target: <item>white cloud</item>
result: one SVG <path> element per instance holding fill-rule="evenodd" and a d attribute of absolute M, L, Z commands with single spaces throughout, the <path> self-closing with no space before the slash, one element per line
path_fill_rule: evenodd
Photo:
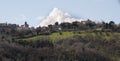
<path fill-rule="evenodd" d="M 40 24 L 40 26 L 46 26 L 50 24 L 54 24 L 56 22 L 60 23 L 65 22 L 70 22 L 70 23 L 74 21 L 81 21 L 81 19 L 72 18 L 72 16 L 70 14 L 63 12 L 57 8 L 54 8 L 52 12 L 45 18 L 44 16 L 44 18 Z M 41 20 L 41 17 L 40 18 Z"/>

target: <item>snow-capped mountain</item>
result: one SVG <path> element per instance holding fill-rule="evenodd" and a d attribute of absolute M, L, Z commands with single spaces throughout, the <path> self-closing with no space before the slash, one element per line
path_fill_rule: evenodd
<path fill-rule="evenodd" d="M 81 21 L 81 19 L 78 19 L 71 17 L 71 15 L 58 9 L 59 8 L 54 8 L 50 14 L 44 19 L 42 21 L 40 24 L 40 26 L 46 26 L 50 24 L 54 24 L 56 22 L 60 23 L 65 22 L 70 22 L 70 23 L 74 21 Z"/>

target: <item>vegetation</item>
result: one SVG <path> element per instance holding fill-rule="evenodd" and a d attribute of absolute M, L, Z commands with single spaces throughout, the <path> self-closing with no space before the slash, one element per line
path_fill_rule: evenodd
<path fill-rule="evenodd" d="M 33 39 L 28 39 L 32 41 L 23 41 L 27 39 L 22 39 L 18 41 L 12 41 L 12 43 L 10 43 L 6 41 L 2 41 L 0 44 L 0 60 L 3 61 L 119 61 L 120 55 L 120 36 L 119 38 L 120 34 L 118 33 L 114 33 L 106 32 L 108 33 L 102 32 L 103 33 L 98 32 L 96 33 L 92 32 L 84 33 L 84 32 L 79 34 L 75 34 L 71 32 L 70 33 L 69 32 L 63 32 L 66 34 L 70 34 L 71 33 L 73 35 L 71 36 L 66 37 L 63 33 L 63 36 L 58 33 L 54 33 L 51 35 L 50 36 L 56 37 L 54 42 L 51 42 L 51 40 L 48 36 L 44 36 L 44 38 L 40 38 L 40 36 L 36 36 L 39 38 L 37 40 L 36 37 L 33 37 Z M 109 40 L 102 36 L 109 36 Z M 62 37 L 64 38 L 59 38 L 57 37 Z"/>
<path fill-rule="evenodd" d="M 9 30 L 3 31 L 8 28 L 3 28 L 0 35 L 0 61 L 120 61 L 120 25 L 115 24 L 112 20 L 108 23 L 103 22 L 101 23 L 97 23 L 97 24 L 88 19 L 86 22 L 86 24 L 82 23 L 76 21 L 72 23 L 64 23 L 58 24 L 56 21 L 55 25 L 50 25 L 47 27 L 39 27 L 35 29 L 33 27 L 32 30 L 28 26 L 28 24 L 24 27 L 28 27 L 20 30 Z"/>
<path fill-rule="evenodd" d="M 49 39 L 54 42 L 54 41 L 58 39 L 62 39 L 70 37 L 77 35 L 81 36 L 82 37 L 89 36 L 87 35 L 96 36 L 98 35 L 103 37 L 101 38 L 106 38 L 104 39 L 108 40 L 114 35 L 120 36 L 120 33 L 116 32 L 88 32 L 80 31 L 74 32 L 70 32 L 66 31 L 68 32 L 62 32 L 62 34 L 61 36 L 59 32 L 53 33 L 50 35 L 43 35 L 35 36 L 27 38 L 22 38 L 17 40 L 24 40 L 29 41 L 36 40 L 43 39 L 47 37 L 47 38 L 51 38 Z"/>

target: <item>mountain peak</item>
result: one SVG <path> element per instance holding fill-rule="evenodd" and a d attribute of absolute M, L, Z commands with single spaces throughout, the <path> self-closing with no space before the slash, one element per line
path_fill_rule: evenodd
<path fill-rule="evenodd" d="M 40 24 L 42 26 L 46 26 L 50 24 L 54 24 L 56 22 L 60 23 L 65 22 L 70 22 L 70 23 L 79 19 L 72 18 L 71 15 L 65 12 L 64 12 L 57 8 L 54 8 L 46 18 L 44 19 L 43 20 Z"/>
<path fill-rule="evenodd" d="M 57 8 L 53 8 L 52 12 L 59 11 L 61 11 Z"/>
<path fill-rule="evenodd" d="M 64 14 L 62 11 L 57 8 L 54 8 L 49 15 L 50 16 L 57 16 L 61 14 Z"/>

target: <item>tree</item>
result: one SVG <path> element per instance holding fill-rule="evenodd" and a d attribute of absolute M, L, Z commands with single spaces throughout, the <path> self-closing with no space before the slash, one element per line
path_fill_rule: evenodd
<path fill-rule="evenodd" d="M 57 23 L 56 21 L 55 25 L 59 25 L 58 21 Z"/>
<path fill-rule="evenodd" d="M 109 23 L 109 27 L 110 29 L 114 29 L 115 23 L 114 21 L 110 21 Z"/>
<path fill-rule="evenodd" d="M 105 28 L 108 29 L 109 29 L 109 24 L 107 23 L 105 23 Z"/>
<path fill-rule="evenodd" d="M 87 21 L 87 24 L 86 25 L 91 29 L 96 25 L 94 21 L 93 23 L 89 18 Z"/>
<path fill-rule="evenodd" d="M 37 27 L 36 30 L 38 36 L 41 31 L 41 27 Z"/>
<path fill-rule="evenodd" d="M 52 31 L 53 25 L 49 24 L 51 25 L 48 25 L 48 27 L 50 30 L 51 31 Z"/>
<path fill-rule="evenodd" d="M 66 29 L 67 29 L 67 30 L 72 28 L 71 23 L 65 22 L 60 24 L 61 28 Z"/>
<path fill-rule="evenodd" d="M 102 27 L 105 28 L 106 28 L 106 24 L 103 20 L 102 22 Z"/>
<path fill-rule="evenodd" d="M 75 31 L 76 28 L 77 30 L 79 26 L 79 22 L 78 21 L 74 21 L 73 23 L 72 21 L 72 25 Z"/>

